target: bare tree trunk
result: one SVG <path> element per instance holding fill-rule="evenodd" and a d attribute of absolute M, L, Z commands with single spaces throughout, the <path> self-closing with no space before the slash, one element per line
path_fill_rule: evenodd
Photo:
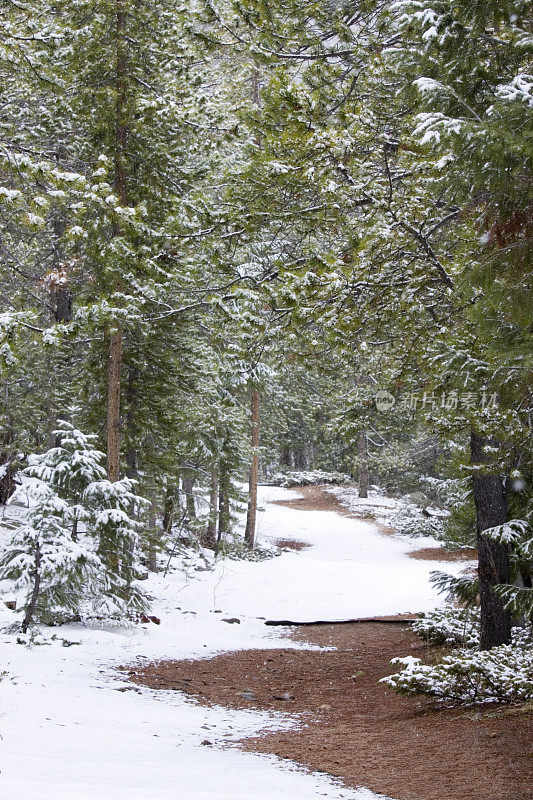
<path fill-rule="evenodd" d="M 126 53 L 126 17 L 123 0 L 116 0 L 116 67 L 115 152 L 115 185 L 121 205 L 127 206 L 126 174 L 125 167 L 127 132 L 125 119 L 126 101 L 126 72 L 127 68 Z M 120 386 L 123 345 L 123 334 L 121 328 L 117 327 L 111 333 L 110 338 L 108 368 L 107 431 L 107 463 L 109 480 L 113 482 L 119 480 L 120 428 Z M 117 226 L 115 235 L 121 235 Z"/>
<path fill-rule="evenodd" d="M 368 493 L 369 480 L 368 471 L 368 457 L 367 434 L 365 429 L 360 430 L 358 442 L 358 493 L 360 498 L 368 498 Z"/>
<path fill-rule="evenodd" d="M 293 455 L 295 469 L 300 470 L 305 470 L 306 468 L 305 450 L 303 445 L 299 444 L 294 450 Z"/>
<path fill-rule="evenodd" d="M 120 388 L 123 338 L 120 329 L 112 332 L 110 338 L 108 368 L 107 428 L 107 465 L 108 477 L 111 482 L 116 482 L 119 478 L 120 432 Z"/>
<path fill-rule="evenodd" d="M 174 514 L 174 502 L 175 490 L 169 487 L 167 487 L 165 495 L 163 513 L 163 529 L 165 534 L 170 535 L 172 530 Z"/>
<path fill-rule="evenodd" d="M 156 503 L 153 490 L 150 494 L 150 503 L 148 523 L 149 529 L 148 569 L 152 572 L 157 572 L 157 553 L 155 545 L 156 529 Z"/>
<path fill-rule="evenodd" d="M 218 507 L 217 509 L 219 485 L 218 474 L 215 468 L 211 473 L 210 488 L 209 513 L 208 524 L 204 536 L 204 546 L 214 550 L 216 549 L 216 540 L 218 513 Z"/>
<path fill-rule="evenodd" d="M 196 510 L 193 491 L 194 487 L 194 478 L 191 472 L 185 471 L 182 475 L 182 484 L 185 497 L 185 505 L 187 513 L 187 517 L 189 521 L 196 521 Z"/>
<path fill-rule="evenodd" d="M 256 528 L 257 504 L 258 473 L 259 459 L 259 443 L 260 431 L 259 427 L 260 415 L 260 395 L 255 387 L 252 391 L 252 404 L 251 408 L 252 416 L 252 462 L 249 477 L 249 495 L 246 528 L 244 538 L 245 543 L 250 549 L 254 548 Z"/>
<path fill-rule="evenodd" d="M 283 443 L 281 446 L 280 459 L 280 463 L 282 466 L 289 467 L 291 466 L 291 460 L 290 445 L 287 443 Z"/>
<path fill-rule="evenodd" d="M 33 588 L 31 597 L 25 613 L 21 628 L 25 634 L 32 622 L 36 607 L 39 595 L 41 578 L 40 572 L 41 556 L 41 551 L 38 545 L 37 547 L 35 557 L 35 567 L 33 572 L 34 580 Z"/>
<path fill-rule="evenodd" d="M 481 616 L 480 649 L 485 650 L 511 642 L 511 613 L 504 608 L 503 601 L 493 591 L 494 586 L 501 583 L 509 583 L 510 575 L 509 549 L 506 545 L 500 544 L 483 535 L 483 531 L 507 522 L 507 506 L 504 482 L 502 476 L 487 474 L 474 469 L 473 478 L 473 490 L 476 510 L 477 524 L 478 569 L 480 592 Z M 497 446 L 496 442 L 471 432 L 471 460 L 474 467 L 487 463 L 486 446 Z"/>
<path fill-rule="evenodd" d="M 50 294 L 50 298 L 52 306 L 53 321 L 56 323 L 69 323 L 72 319 L 72 306 L 73 302 L 72 293 L 67 285 L 59 284 L 57 285 L 51 285 Z"/>
<path fill-rule="evenodd" d="M 8 422 L 6 429 L 1 438 L 0 463 L 0 505 L 5 505 L 15 490 L 15 476 L 17 471 L 17 467 L 15 449 L 15 437 L 12 425 Z M 8 396 L 6 389 L 6 405 Z"/>
<path fill-rule="evenodd" d="M 230 522 L 230 509 L 228 489 L 228 477 L 225 465 L 221 465 L 220 470 L 219 493 L 218 526 L 216 548 L 215 552 L 218 553 L 225 536 L 229 530 Z"/>

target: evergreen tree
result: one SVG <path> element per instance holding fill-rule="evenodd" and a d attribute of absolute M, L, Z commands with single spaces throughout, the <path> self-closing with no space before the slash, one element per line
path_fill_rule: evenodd
<path fill-rule="evenodd" d="M 20 607 L 23 611 L 22 629 L 25 633 L 35 619 L 44 624 L 55 624 L 78 614 L 87 597 L 100 591 L 102 576 L 102 563 L 86 541 L 74 541 L 71 534 L 73 521 L 85 517 L 79 506 L 73 507 L 60 498 L 51 487 L 43 483 L 18 489 L 14 497 L 23 496 L 30 504 L 23 524 L 14 531 L 12 538 L 2 555 L 0 566 L 2 579 L 13 580 L 13 590 L 22 592 L 23 600 Z"/>

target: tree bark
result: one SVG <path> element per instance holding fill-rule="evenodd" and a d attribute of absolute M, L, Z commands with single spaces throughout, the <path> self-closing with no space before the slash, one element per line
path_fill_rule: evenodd
<path fill-rule="evenodd" d="M 119 478 L 120 434 L 120 388 L 123 339 L 121 330 L 114 330 L 110 336 L 108 367 L 107 427 L 107 467 L 108 477 L 111 482 L 116 482 Z"/>
<path fill-rule="evenodd" d="M 126 16 L 123 5 L 123 0 L 116 0 L 116 64 L 115 155 L 115 185 L 121 205 L 127 206 L 127 197 L 125 165 L 127 132 L 125 117 L 126 105 L 126 73 L 127 69 L 126 52 Z M 123 332 L 118 326 L 110 335 L 108 367 L 107 432 L 107 455 L 108 477 L 111 482 L 119 480 L 120 428 L 120 385 L 123 345 Z M 115 235 L 120 236 L 120 230 L 116 226 Z"/>
<path fill-rule="evenodd" d="M 249 495 L 247 517 L 244 539 L 246 545 L 251 549 L 253 549 L 255 542 L 257 507 L 258 469 L 259 463 L 259 449 L 260 431 L 259 427 L 260 417 L 260 395 L 255 387 L 252 391 L 251 403 L 252 429 L 252 461 L 249 476 Z"/>
<path fill-rule="evenodd" d="M 163 513 L 163 529 L 165 534 L 170 535 L 172 531 L 174 512 L 174 490 L 169 487 L 167 487 L 165 495 Z"/>
<path fill-rule="evenodd" d="M 369 479 L 368 472 L 368 455 L 367 434 L 365 429 L 360 430 L 358 442 L 358 493 L 360 498 L 367 498 L 368 496 Z"/>
<path fill-rule="evenodd" d="M 306 470 L 307 464 L 305 454 L 305 450 L 304 445 L 299 445 L 294 449 L 293 453 L 293 457 L 295 469 L 300 470 Z"/>
<path fill-rule="evenodd" d="M 155 546 L 156 530 L 156 500 L 153 490 L 149 496 L 150 501 L 149 516 L 148 521 L 149 533 L 148 556 L 148 569 L 152 572 L 157 572 L 157 551 Z"/>
<path fill-rule="evenodd" d="M 185 505 L 188 521 L 196 521 L 196 510 L 193 491 L 194 485 L 194 479 L 193 474 L 187 471 L 182 474 L 182 484 L 185 497 Z"/>
<path fill-rule="evenodd" d="M 291 467 L 291 455 L 290 446 L 288 443 L 284 443 L 281 445 L 280 460 L 280 464 L 285 467 Z"/>
<path fill-rule="evenodd" d="M 6 426 L 6 429 L 1 438 L 0 465 L 0 505 L 5 505 L 15 490 L 15 476 L 18 468 L 15 456 L 15 437 L 13 427 L 9 421 Z"/>
<path fill-rule="evenodd" d="M 473 474 L 473 489 L 476 511 L 476 518 L 481 616 L 480 649 L 485 650 L 511 642 L 511 613 L 504 608 L 503 601 L 492 591 L 495 585 L 510 582 L 510 564 L 508 547 L 482 535 L 484 530 L 503 524 L 507 521 L 507 507 L 505 487 L 502 476 L 475 470 Z M 471 459 L 473 467 L 486 464 L 487 457 L 484 447 L 489 446 L 497 446 L 497 442 L 471 432 Z"/>
<path fill-rule="evenodd" d="M 218 501 L 219 483 L 217 469 L 213 469 L 211 473 L 210 486 L 209 515 L 207 527 L 204 536 L 204 546 L 214 550 L 216 549 L 216 538 L 217 530 L 218 510 L 217 505 Z"/>
<path fill-rule="evenodd" d="M 230 519 L 230 509 L 228 489 L 227 485 L 228 481 L 228 477 L 225 465 L 221 465 L 220 471 L 219 490 L 218 515 L 218 526 L 216 548 L 215 552 L 218 554 L 221 545 L 227 532 L 229 531 Z"/>

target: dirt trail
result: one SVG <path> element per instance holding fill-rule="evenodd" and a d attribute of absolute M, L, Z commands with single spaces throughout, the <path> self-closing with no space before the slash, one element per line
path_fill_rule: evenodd
<path fill-rule="evenodd" d="M 525 708 L 443 709 L 428 699 L 403 699 L 377 681 L 392 672 L 389 659 L 404 654 L 431 660 L 433 653 L 402 624 L 364 622 L 355 624 L 304 626 L 287 631 L 287 637 L 337 649 L 318 651 L 285 649 L 249 650 L 224 654 L 209 660 L 157 662 L 123 669 L 130 681 L 156 689 L 182 690 L 202 703 L 241 708 L 288 712 L 301 721 L 299 726 L 280 733 L 269 733 L 237 743 L 244 750 L 274 754 L 339 778 L 352 787 L 363 786 L 400 800 L 527 800 L 531 798 L 532 713 Z M 347 512 L 331 494 L 309 486 L 303 499 L 282 502 L 291 508 Z"/>
<path fill-rule="evenodd" d="M 156 689 L 172 689 L 186 692 L 200 701 L 235 708 L 283 711 L 299 717 L 302 725 L 285 732 L 268 734 L 238 743 L 248 751 L 270 753 L 342 779 L 348 786 L 364 786 L 400 800 L 529 800 L 531 796 L 530 770 L 531 714 L 505 711 L 499 717 L 489 712 L 438 709 L 429 700 L 401 698 L 377 681 L 393 671 L 388 662 L 396 655 L 428 656 L 427 648 L 404 626 L 379 623 L 365 623 L 341 626 L 326 625 L 295 630 L 290 635 L 299 640 L 337 648 L 332 651 L 305 651 L 289 649 L 239 651 L 200 661 L 162 662 L 127 669 L 129 680 Z"/>

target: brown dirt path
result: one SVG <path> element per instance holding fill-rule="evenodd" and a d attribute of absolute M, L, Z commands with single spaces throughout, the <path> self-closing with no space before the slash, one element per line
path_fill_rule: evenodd
<path fill-rule="evenodd" d="M 292 628 L 286 635 L 298 640 L 337 649 L 320 651 L 285 649 L 250 650 L 228 653 L 207 660 L 158 662 L 123 668 L 129 680 L 154 689 L 181 690 L 201 702 L 235 708 L 284 711 L 300 720 L 300 725 L 284 732 L 269 733 L 237 743 L 245 750 L 274 754 L 339 778 L 349 786 L 363 786 L 400 800 L 530 800 L 533 732 L 531 703 L 529 708 L 444 709 L 427 699 L 403 699 L 377 681 L 392 672 L 390 658 L 408 654 L 431 661 L 435 653 L 412 634 L 406 625 L 375 622 L 360 623 Z M 289 507 L 333 511 L 351 516 L 332 495 L 314 487 L 305 487 L 303 499 L 282 502 Z"/>
<path fill-rule="evenodd" d="M 213 703 L 229 707 L 287 712 L 300 718 L 302 726 L 280 733 L 270 733 L 238 743 L 245 750 L 274 754 L 340 778 L 349 786 L 363 786 L 400 800 L 531 800 L 531 714 L 524 710 L 482 711 L 438 708 L 428 699 L 406 699 L 379 683 L 377 679 L 393 672 L 388 661 L 397 654 L 428 657 L 427 648 L 404 626 L 379 623 L 364 623 L 340 626 L 326 625 L 294 630 L 291 635 L 300 640 L 338 648 L 330 652 L 288 649 L 239 651 L 200 661 L 162 662 L 125 669 L 130 681 L 154 688 L 185 691 L 203 703 Z"/>

